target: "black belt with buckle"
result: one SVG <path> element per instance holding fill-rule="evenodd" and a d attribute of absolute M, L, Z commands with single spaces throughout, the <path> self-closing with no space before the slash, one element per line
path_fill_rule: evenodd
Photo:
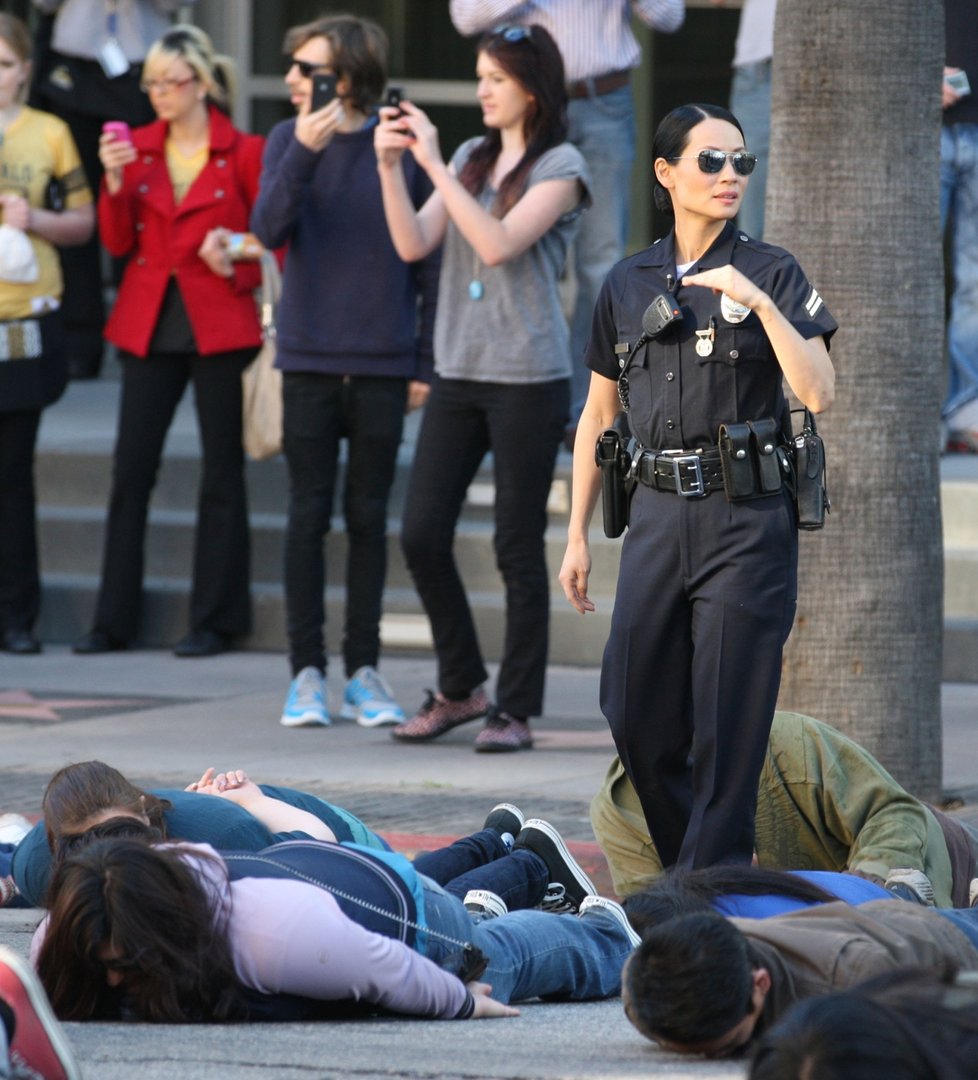
<path fill-rule="evenodd" d="M 568 85 L 568 98 L 574 100 L 607 94 L 629 85 L 631 73 L 630 69 L 625 69 L 589 78 L 577 80 Z"/>
<path fill-rule="evenodd" d="M 720 490 L 724 487 L 719 451 L 714 449 L 695 451 L 683 450 L 656 451 L 643 449 L 633 461 L 634 475 L 639 482 L 656 490 L 673 492 L 684 497 L 703 497 L 716 490 Z"/>

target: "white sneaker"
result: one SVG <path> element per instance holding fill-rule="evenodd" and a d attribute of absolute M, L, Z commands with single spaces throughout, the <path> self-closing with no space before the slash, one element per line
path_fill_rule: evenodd
<path fill-rule="evenodd" d="M 625 931 L 633 948 L 637 947 L 641 942 L 641 938 L 631 925 L 625 911 L 620 904 L 607 898 L 596 895 L 589 895 L 582 900 L 578 911 L 578 917 L 584 916 L 588 913 L 597 909 L 604 911 L 616 919 Z"/>
<path fill-rule="evenodd" d="M 935 906 L 935 896 L 933 886 L 928 877 L 920 870 L 908 868 L 895 868 L 890 870 L 884 884 L 885 888 L 899 896 L 901 892 L 900 886 L 905 886 L 913 896 L 901 898 L 912 900 L 926 906 Z"/>
<path fill-rule="evenodd" d="M 479 921 L 484 919 L 499 917 L 508 914 L 508 908 L 504 900 L 496 893 L 486 890 L 469 890 L 466 894 L 463 902 L 466 909 L 473 918 Z"/>
<path fill-rule="evenodd" d="M 13 813 L 0 814 L 0 843 L 17 844 L 31 831 L 32 825 L 26 818 L 19 814 Z"/>
<path fill-rule="evenodd" d="M 390 686 L 374 667 L 366 665 L 359 668 L 346 684 L 341 711 L 342 718 L 355 720 L 360 726 L 374 727 L 404 723 L 406 716 L 395 700 Z"/>
<path fill-rule="evenodd" d="M 291 683 L 285 705 L 279 722 L 285 727 L 315 726 L 327 726 L 331 724 L 331 719 L 326 706 L 326 683 L 325 678 L 316 667 L 308 666 L 303 668 Z"/>

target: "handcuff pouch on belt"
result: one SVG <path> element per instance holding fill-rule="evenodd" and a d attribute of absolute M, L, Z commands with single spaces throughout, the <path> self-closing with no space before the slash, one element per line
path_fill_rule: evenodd
<path fill-rule="evenodd" d="M 806 530 L 820 529 L 824 526 L 825 514 L 831 509 L 826 487 L 826 460 L 823 440 L 818 434 L 814 416 L 809 409 L 796 410 L 804 413 L 802 430 L 792 440 L 792 453 L 794 469 L 794 493 L 798 528 Z"/>
<path fill-rule="evenodd" d="M 631 497 L 636 483 L 632 469 L 632 458 L 636 444 L 634 438 L 627 434 L 623 436 L 618 427 L 611 427 L 602 432 L 598 437 L 595 448 L 595 460 L 601 472 L 603 526 L 606 537 L 613 538 L 619 537 L 628 525 Z"/>
<path fill-rule="evenodd" d="M 747 500 L 768 496 L 781 490 L 785 478 L 790 476 L 790 466 L 786 449 L 782 446 L 780 427 L 774 418 L 768 417 L 763 419 L 734 424 L 722 424 L 719 429 L 718 445 L 726 497 L 731 502 Z"/>

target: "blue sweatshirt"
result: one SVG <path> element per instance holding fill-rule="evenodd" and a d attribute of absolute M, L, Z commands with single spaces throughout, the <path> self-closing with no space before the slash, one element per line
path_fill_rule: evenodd
<path fill-rule="evenodd" d="M 872 881 L 851 874 L 828 871 L 789 871 L 818 886 L 849 904 L 856 905 L 882 899 L 897 899 L 894 894 Z M 731 894 L 715 899 L 712 906 L 723 915 L 758 919 L 765 918 L 811 906 L 815 903 L 784 895 L 773 894 L 755 895 Z"/>
<path fill-rule="evenodd" d="M 277 366 L 283 370 L 339 375 L 373 375 L 430 381 L 432 370 L 432 339 L 440 262 L 440 251 L 414 264 L 405 264 L 395 252 L 385 219 L 373 140 L 376 120 L 372 119 L 358 132 L 336 134 L 323 152 L 311 152 L 294 137 L 295 119 L 280 122 L 270 133 L 264 155 L 259 196 L 252 211 L 251 228 L 268 248 L 287 244 L 282 295 L 276 319 Z M 404 165 L 408 189 L 416 206 L 422 205 L 432 190 L 427 177 L 408 153 Z"/>

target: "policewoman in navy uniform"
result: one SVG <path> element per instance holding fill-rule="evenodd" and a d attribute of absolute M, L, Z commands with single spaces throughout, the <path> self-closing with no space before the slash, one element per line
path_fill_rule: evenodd
<path fill-rule="evenodd" d="M 670 234 L 612 269 L 597 303 L 585 360 L 593 373 L 574 453 L 572 514 L 560 580 L 569 601 L 580 613 L 595 610 L 587 591 L 591 564 L 587 533 L 602 481 L 594 459 L 595 441 L 620 413 L 619 376 L 633 437 L 635 486 L 601 681 L 601 705 L 665 866 L 695 867 L 751 860 L 757 785 L 779 688 L 783 645 L 793 622 L 796 601 L 797 531 L 793 502 L 783 478 L 782 431 L 791 430 L 781 378 L 811 411 L 822 412 L 834 399 L 834 373 L 826 344 L 838 326 L 790 253 L 750 238 L 733 223 L 756 158 L 745 150 L 743 131 L 732 113 L 713 105 L 685 105 L 666 116 L 655 135 L 653 150 L 656 204 L 676 218 Z M 674 320 L 659 331 L 645 313 L 655 296 L 664 295 Z M 737 434 L 728 462 L 732 500 L 727 496 L 718 446 L 722 430 Z"/>

